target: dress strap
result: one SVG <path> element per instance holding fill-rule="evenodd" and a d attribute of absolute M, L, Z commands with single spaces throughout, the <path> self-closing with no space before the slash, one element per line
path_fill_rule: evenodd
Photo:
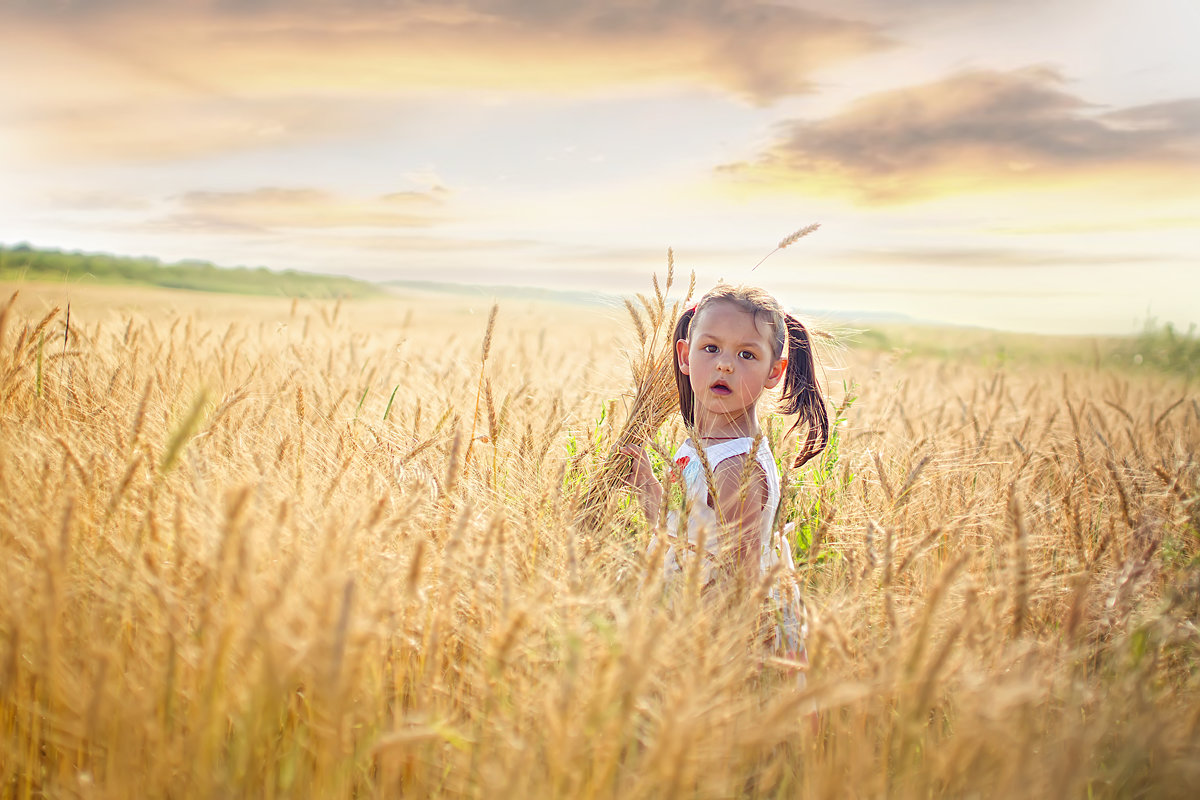
<path fill-rule="evenodd" d="M 705 448 L 705 453 L 710 465 L 714 470 L 719 463 L 727 459 L 735 456 L 749 453 L 753 439 L 748 437 L 743 437 L 716 443 Z"/>
<path fill-rule="evenodd" d="M 715 470 L 720 463 L 733 457 L 749 454 L 763 471 L 768 480 L 768 495 L 772 504 L 777 503 L 778 493 L 778 480 L 768 441 L 763 438 L 757 452 L 751 454 L 750 450 L 755 437 L 741 437 L 737 439 L 719 442 L 704 448 L 704 453 L 711 469 Z M 707 503 L 709 499 L 707 482 L 703 476 L 703 470 L 698 458 L 694 442 L 688 438 L 676 451 L 677 463 L 683 467 L 685 480 L 699 495 L 702 502 Z"/>

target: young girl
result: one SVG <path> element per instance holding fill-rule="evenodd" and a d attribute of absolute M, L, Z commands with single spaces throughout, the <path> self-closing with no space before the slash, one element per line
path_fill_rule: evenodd
<path fill-rule="evenodd" d="M 717 574 L 740 570 L 745 578 L 757 579 L 777 563 L 792 570 L 791 547 L 773 532 L 780 500 L 779 474 L 768 443 L 760 430 L 757 405 L 764 392 L 782 384 L 781 411 L 807 424 L 807 436 L 794 464 L 799 466 L 820 452 L 828 443 L 829 425 L 825 403 L 817 384 L 811 342 L 806 328 L 762 289 L 719 285 L 703 296 L 695 306 L 682 314 L 676 325 L 675 374 L 682 416 L 691 434 L 674 455 L 684 483 L 688 544 L 670 545 L 664 562 L 668 575 L 677 571 L 694 550 L 705 560 L 700 580 L 707 585 Z M 775 618 L 774 649 L 790 660 L 806 663 L 799 597 L 794 589 L 785 596 L 773 589 L 770 609 Z M 664 488 L 654 477 L 645 449 L 635 448 L 624 451 L 635 459 L 630 482 L 637 491 L 648 520 L 658 519 L 664 500 Z M 678 511 L 669 515 L 667 531 L 679 531 Z"/>

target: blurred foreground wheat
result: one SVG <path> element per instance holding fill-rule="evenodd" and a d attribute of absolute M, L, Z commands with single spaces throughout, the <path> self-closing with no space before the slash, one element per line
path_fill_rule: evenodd
<path fill-rule="evenodd" d="M 341 304 L 261 300 L 228 318 L 175 295 L 123 312 L 117 295 L 88 306 L 75 291 L 68 333 L 55 290 L 27 287 L 15 303 L 0 297 L 0 797 L 425 796 L 520 797 L 1068 797 L 1190 797 L 1200 790 L 1200 567 L 1200 404 L 1193 388 L 1161 375 L 1070 365 L 1024 369 L 851 351 L 844 370 L 859 396 L 844 407 L 835 448 L 788 478 L 788 511 L 804 534 L 798 560 L 813 619 L 809 689 L 796 693 L 748 641 L 756 608 L 735 598 L 664 595 L 637 525 L 578 548 L 580 507 L 564 486 L 568 440 L 585 432 L 627 381 L 619 350 L 637 334 L 602 314 L 501 308 L 484 359 L 477 358 L 486 318 L 418 299 Z M 822 710 L 815 731 L 805 712 L 814 701 Z"/>

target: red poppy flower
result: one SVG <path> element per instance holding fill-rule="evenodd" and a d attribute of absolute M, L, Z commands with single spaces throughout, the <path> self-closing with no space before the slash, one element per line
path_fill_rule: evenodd
<path fill-rule="evenodd" d="M 674 464 L 680 468 L 685 468 L 690 461 L 690 457 L 685 455 L 677 458 Z"/>

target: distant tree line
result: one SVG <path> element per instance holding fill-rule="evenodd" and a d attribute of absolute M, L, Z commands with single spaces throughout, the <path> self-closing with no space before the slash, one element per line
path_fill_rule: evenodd
<path fill-rule="evenodd" d="M 363 297 L 381 294 L 382 290 L 374 284 L 349 277 L 298 272 L 293 270 L 273 271 L 263 267 L 220 267 L 208 262 L 191 260 L 170 264 L 148 257 L 131 257 L 97 253 L 68 252 L 38 248 L 22 243 L 11 247 L 0 245 L 0 281 L 92 281 L 109 284 L 129 284 L 201 291 L 257 295 L 315 297 Z"/>

